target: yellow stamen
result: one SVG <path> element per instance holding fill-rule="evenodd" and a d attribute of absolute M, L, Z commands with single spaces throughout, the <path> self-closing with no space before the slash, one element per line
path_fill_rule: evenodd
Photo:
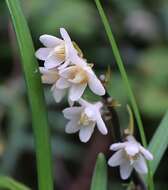
<path fill-rule="evenodd" d="M 89 125 L 92 121 L 84 112 L 82 112 L 80 117 L 79 124 L 81 124 L 85 126 Z"/>
<path fill-rule="evenodd" d="M 69 76 L 70 81 L 78 84 L 83 84 L 88 82 L 88 78 L 87 73 L 86 71 L 81 68 L 83 67 L 77 66 L 71 66 L 70 77 Z"/>
<path fill-rule="evenodd" d="M 55 54 L 58 59 L 63 60 L 65 59 L 65 44 L 61 44 L 61 45 L 56 46 L 54 50 Z"/>

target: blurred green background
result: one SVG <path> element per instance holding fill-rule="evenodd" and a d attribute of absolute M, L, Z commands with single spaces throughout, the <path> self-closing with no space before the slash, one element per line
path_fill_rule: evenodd
<path fill-rule="evenodd" d="M 122 55 L 143 119 L 146 134 L 149 141 L 168 107 L 168 0 L 103 0 L 103 4 L 108 16 Z M 1 0 L 0 5 L 0 96 L 0 174 L 9 175 L 21 181 L 33 189 L 37 189 L 36 170 L 35 156 L 31 123 L 31 115 L 27 99 L 25 84 L 20 64 L 20 60 L 16 41 L 5 2 Z M 120 118 L 121 127 L 126 127 L 128 122 L 128 117 L 125 106 L 128 102 L 127 96 L 119 73 L 117 68 L 103 27 L 93 1 L 89 0 L 22 0 L 22 7 L 29 24 L 36 49 L 42 46 L 39 41 L 39 36 L 45 33 L 60 36 L 59 31 L 59 27 L 65 27 L 68 31 L 72 39 L 78 43 L 88 61 L 94 63 L 97 74 L 105 73 L 110 64 L 112 71 L 112 77 L 108 89 L 111 95 L 121 103 L 123 107 L 117 108 Z M 80 143 L 77 135 L 69 135 L 65 134 L 64 129 L 66 122 L 61 112 L 67 105 L 66 100 L 57 106 L 52 97 L 49 87 L 45 86 L 45 95 L 48 109 L 52 140 L 55 186 L 57 190 L 85 190 L 89 189 L 90 181 L 97 153 L 101 151 L 105 153 L 108 158 L 111 154 L 108 149 L 112 141 L 111 133 L 106 137 L 102 136 L 96 131 L 89 143 L 85 144 Z M 168 177 L 167 173 L 168 167 L 166 153 L 154 177 L 157 189 L 168 190 Z M 109 189 L 127 189 L 119 179 L 119 171 L 115 168 L 109 169 Z M 136 132 L 138 138 L 138 129 Z M 88 98 L 91 96 L 86 94 Z"/>

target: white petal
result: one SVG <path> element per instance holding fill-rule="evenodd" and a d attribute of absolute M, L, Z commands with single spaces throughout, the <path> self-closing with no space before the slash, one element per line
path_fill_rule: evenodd
<path fill-rule="evenodd" d="M 94 108 L 93 110 L 91 106 L 87 107 L 85 107 L 84 112 L 92 121 L 96 121 L 94 117 L 95 113 L 95 112 Z"/>
<path fill-rule="evenodd" d="M 80 128 L 79 124 L 78 126 L 78 121 L 76 120 L 72 120 L 68 122 L 65 129 L 65 132 L 71 134 L 72 133 L 76 133 Z"/>
<path fill-rule="evenodd" d="M 44 67 L 39 67 L 39 70 L 41 74 L 48 74 L 49 70 Z"/>
<path fill-rule="evenodd" d="M 124 143 L 115 143 L 110 146 L 110 150 L 117 151 L 117 150 L 125 148 L 126 144 Z"/>
<path fill-rule="evenodd" d="M 108 161 L 108 165 L 112 166 L 113 167 L 121 165 L 124 161 L 125 163 L 124 154 L 123 150 L 120 150 L 118 151 L 112 155 L 112 156 Z"/>
<path fill-rule="evenodd" d="M 56 85 L 54 85 L 51 90 L 52 90 L 53 96 L 56 102 L 59 103 L 65 95 L 66 94 L 66 90 L 65 89 L 61 90 L 63 89 L 58 89 L 54 86 Z"/>
<path fill-rule="evenodd" d="M 42 75 L 41 78 L 42 78 L 42 82 L 46 84 L 53 84 L 58 80 L 59 76 L 57 70 L 51 69 L 53 70 L 49 70 L 43 67 L 39 67 L 39 70 Z"/>
<path fill-rule="evenodd" d="M 134 164 L 133 165 L 136 171 L 143 174 L 146 174 L 148 170 L 147 167 L 147 166 L 144 158 L 141 154 L 138 159 L 134 161 Z"/>
<path fill-rule="evenodd" d="M 65 79 L 63 78 L 59 78 L 61 79 L 58 79 L 56 83 L 56 87 L 60 89 L 64 89 L 70 87 L 71 84 Z"/>
<path fill-rule="evenodd" d="M 120 165 L 120 173 L 121 177 L 123 180 L 128 179 L 131 173 L 133 168 L 129 163 L 129 161 L 125 161 L 124 163 Z"/>
<path fill-rule="evenodd" d="M 71 107 L 73 106 L 75 102 L 70 99 L 69 100 L 69 95 L 68 97 L 68 102 Z"/>
<path fill-rule="evenodd" d="M 79 137 L 81 141 L 86 143 L 86 141 L 87 143 L 90 138 L 94 130 L 94 126 L 82 126 L 79 133 Z"/>
<path fill-rule="evenodd" d="M 71 60 L 73 63 L 75 58 L 76 59 L 77 56 L 78 58 L 77 53 L 77 52 L 73 45 L 71 40 L 70 37 L 67 32 L 64 28 L 60 28 L 60 31 L 61 35 L 65 42 L 66 53 L 66 57 L 67 55 Z"/>
<path fill-rule="evenodd" d="M 126 137 L 127 141 L 134 143 L 137 143 L 138 145 L 138 143 L 135 138 L 131 135 L 129 135 Z"/>
<path fill-rule="evenodd" d="M 80 105 L 82 105 L 84 107 L 89 107 L 91 104 L 85 100 L 81 98 L 78 100 L 78 101 Z"/>
<path fill-rule="evenodd" d="M 47 69 L 44 67 L 39 67 L 39 70 L 41 74 L 49 74 L 54 73 L 58 75 L 58 70 L 56 69 Z"/>
<path fill-rule="evenodd" d="M 63 40 L 60 39 L 51 35 L 43 34 L 45 35 L 40 36 L 40 40 L 44 46 L 49 47 L 54 47 L 60 44 L 61 43 L 63 43 Z"/>
<path fill-rule="evenodd" d="M 130 143 L 128 142 L 125 148 L 125 150 L 129 156 L 130 155 L 133 156 L 139 152 L 139 148 L 138 144 L 134 143 Z"/>
<path fill-rule="evenodd" d="M 54 55 L 49 56 L 46 60 L 45 59 L 44 65 L 47 69 L 51 69 L 56 67 L 60 65 L 60 64 L 64 61 L 59 59 Z"/>
<path fill-rule="evenodd" d="M 103 103 L 99 101 L 100 102 L 97 102 L 93 105 L 95 106 L 97 110 L 99 110 L 103 107 Z"/>
<path fill-rule="evenodd" d="M 65 69 L 69 64 L 70 66 L 70 61 L 68 60 L 66 60 L 62 65 L 57 68 L 60 70 Z"/>
<path fill-rule="evenodd" d="M 85 89 L 87 85 L 86 83 L 84 84 L 75 84 L 70 87 L 69 92 L 69 99 L 73 101 L 76 101 L 80 99 L 83 94 Z"/>
<path fill-rule="evenodd" d="M 71 66 L 64 69 L 61 69 L 59 72 L 60 76 L 64 77 L 65 78 L 70 78 L 71 72 L 73 71 L 74 67 L 75 66 Z"/>
<path fill-rule="evenodd" d="M 61 35 L 65 42 L 67 42 L 69 48 L 72 49 L 74 48 L 72 43 L 71 40 L 70 36 L 69 35 L 65 29 L 64 28 L 60 28 L 60 31 Z"/>
<path fill-rule="evenodd" d="M 40 48 L 35 52 L 35 56 L 39 59 L 45 61 L 51 52 L 52 50 L 52 48 Z"/>
<path fill-rule="evenodd" d="M 140 150 L 141 152 L 147 160 L 153 160 L 153 155 L 146 149 L 140 145 Z"/>
<path fill-rule="evenodd" d="M 104 135 L 106 135 L 108 132 L 105 124 L 102 118 L 100 113 L 95 113 L 96 115 L 96 120 L 97 126 L 100 132 Z"/>
<path fill-rule="evenodd" d="M 78 117 L 78 120 L 83 109 L 82 107 L 68 107 L 70 108 L 65 108 L 63 111 L 64 117 L 68 119 L 71 119 L 75 117 Z"/>
<path fill-rule="evenodd" d="M 90 74 L 92 73 L 89 73 L 89 79 L 88 84 L 90 89 L 96 94 L 101 96 L 105 94 L 105 90 L 102 84 L 95 74 L 94 73 Z"/>
<path fill-rule="evenodd" d="M 46 74 L 41 76 L 42 83 L 47 84 L 54 84 L 58 78 L 57 75 L 50 74 Z"/>

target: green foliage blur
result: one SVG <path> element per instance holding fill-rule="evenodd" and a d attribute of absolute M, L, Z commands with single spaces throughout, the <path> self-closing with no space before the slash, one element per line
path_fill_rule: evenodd
<path fill-rule="evenodd" d="M 108 16 L 119 47 L 142 115 L 146 133 L 149 141 L 161 119 L 168 107 L 168 0 L 162 0 L 158 1 L 154 0 L 103 0 L 103 4 Z M 33 138 L 31 124 L 31 115 L 28 104 L 25 85 L 21 67 L 17 44 L 7 8 L 4 1 L 0 1 L 0 62 L 1 66 L 0 73 L 0 174 L 11 176 L 21 181 L 33 189 L 37 189 L 36 170 Z M 30 27 L 36 49 L 42 46 L 39 41 L 39 36 L 43 34 L 50 34 L 60 37 L 59 28 L 64 27 L 69 32 L 72 39 L 79 45 L 88 61 L 94 64 L 94 68 L 98 74 L 106 73 L 109 65 L 112 71 L 112 76 L 108 86 L 108 90 L 111 96 L 117 100 L 123 105 L 116 109 L 120 115 L 120 123 L 123 128 L 127 126 L 128 120 L 128 115 L 126 111 L 126 104 L 129 103 L 127 97 L 121 78 L 114 61 L 106 35 L 93 1 L 89 0 L 21 0 L 23 9 Z M 56 104 L 53 99 L 50 90 L 48 86 L 44 86 L 51 130 L 54 166 L 55 185 L 57 190 L 74 190 L 78 189 L 83 190 L 89 189 L 90 181 L 98 151 L 104 152 L 108 158 L 109 154 L 108 148 L 112 141 L 111 136 L 103 137 L 97 132 L 93 136 L 91 141 L 87 144 L 80 143 L 77 135 L 69 135 L 65 134 L 64 129 L 66 121 L 63 117 L 61 111 L 68 105 L 65 100 L 60 104 Z M 166 177 L 166 172 L 168 168 L 166 155 L 162 160 L 159 168 L 155 175 L 156 189 L 167 190 L 168 186 Z M 109 169 L 109 189 L 126 189 L 126 185 L 121 185 L 121 181 L 118 180 L 119 175 L 117 169 Z M 84 95 L 89 99 L 95 99 L 91 94 L 87 93 Z M 42 65 L 41 61 L 38 65 Z"/>

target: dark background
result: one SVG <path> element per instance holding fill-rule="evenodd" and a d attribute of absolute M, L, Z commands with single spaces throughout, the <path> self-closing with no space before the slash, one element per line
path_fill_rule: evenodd
<path fill-rule="evenodd" d="M 103 0 L 103 5 L 107 13 L 124 61 L 132 87 L 135 93 L 142 116 L 148 141 L 149 141 L 168 107 L 168 0 Z M 31 121 L 31 116 L 27 99 L 25 85 L 21 68 L 20 60 L 15 37 L 9 17 L 8 11 L 4 1 L 0 1 L 0 6 L 0 174 L 11 176 L 27 185 L 33 189 L 37 189 L 35 157 Z M 89 0 L 22 0 L 22 7 L 30 27 L 35 47 L 37 49 L 42 46 L 37 38 L 44 33 L 59 36 L 59 27 L 65 27 L 68 31 L 72 39 L 77 42 L 89 62 L 93 62 L 97 73 L 105 73 L 110 64 L 112 71 L 112 78 L 109 88 L 110 94 L 123 105 L 117 109 L 120 119 L 121 127 L 127 127 L 128 121 L 128 116 L 125 106 L 128 102 L 127 96 L 119 73 L 117 68 L 102 24 L 93 1 Z M 64 129 L 66 122 L 61 112 L 67 105 L 66 100 L 57 106 L 52 97 L 49 87 L 45 86 L 45 95 L 48 108 L 52 139 L 54 167 L 54 177 L 57 190 L 85 190 L 89 189 L 90 181 L 97 153 L 101 151 L 105 153 L 107 158 L 111 155 L 108 149 L 112 141 L 111 132 L 106 138 L 96 131 L 89 143 L 85 144 L 80 142 L 77 135 L 69 135 L 65 134 Z M 168 186 L 167 182 L 168 178 L 167 172 L 168 168 L 166 154 L 165 154 L 154 177 L 157 189 L 167 190 Z M 119 175 L 118 169 L 109 168 L 109 189 L 126 189 L 124 185 L 120 185 L 124 182 L 119 180 Z M 135 130 L 138 138 L 138 130 Z M 87 93 L 86 96 L 90 97 Z"/>

